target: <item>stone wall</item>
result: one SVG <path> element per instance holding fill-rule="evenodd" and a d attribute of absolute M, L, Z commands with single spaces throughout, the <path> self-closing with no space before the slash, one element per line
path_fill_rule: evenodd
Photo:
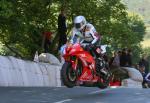
<path fill-rule="evenodd" d="M 54 87 L 58 86 L 57 87 L 61 86 L 60 75 L 60 70 L 61 66 L 59 65 L 51 65 L 48 63 L 38 63 L 30 61 L 27 61 L 15 58 L 10 56 L 8 57 L 0 56 L 0 86 L 24 86 L 28 87 L 33 86 L 41 86 Z"/>
<path fill-rule="evenodd" d="M 57 61 L 59 60 L 55 60 L 55 63 L 53 60 L 55 59 L 50 55 L 46 54 L 45 58 L 52 58 L 50 61 L 53 61 L 53 63 L 53 65 L 49 63 L 36 62 L 23 60 L 19 59 L 9 56 L 0 56 L 0 86 L 11 86 L 28 87 L 36 86 L 49 87 L 57 87 L 61 86 L 60 71 L 62 65 Z M 124 69 L 128 71 L 129 79 L 131 80 L 124 80 L 122 84 L 123 86 L 127 86 L 130 87 L 131 81 L 133 81 L 132 86 L 135 85 L 139 84 L 140 88 L 143 80 L 143 79 L 141 74 L 136 69 L 132 68 L 126 68 L 126 67 L 122 69 Z M 46 59 L 40 59 L 43 60 L 48 60 Z M 43 58 L 42 56 L 41 58 Z"/>

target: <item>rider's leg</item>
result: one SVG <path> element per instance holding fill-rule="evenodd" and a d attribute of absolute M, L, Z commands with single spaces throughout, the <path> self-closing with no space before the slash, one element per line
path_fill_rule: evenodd
<path fill-rule="evenodd" d="M 104 60 L 99 53 L 96 52 L 97 46 L 95 45 L 92 47 L 87 46 L 86 49 L 86 50 L 90 52 L 90 54 L 94 57 L 96 65 L 96 70 L 98 74 L 102 74 L 101 73 L 105 75 L 106 74 L 108 73 L 103 69 L 105 69 L 105 65 Z"/>

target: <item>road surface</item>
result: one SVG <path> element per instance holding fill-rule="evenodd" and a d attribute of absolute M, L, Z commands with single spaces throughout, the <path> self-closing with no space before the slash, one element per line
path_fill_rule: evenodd
<path fill-rule="evenodd" d="M 55 88 L 45 87 L 37 88 L 39 87 L 33 88 L 7 87 L 1 87 L 0 90 L 0 103 L 150 103 L 150 89 L 142 89 L 124 88 L 116 88 L 114 89 L 110 88 L 102 90 L 97 88 L 85 87 L 77 87 L 73 88 L 59 87 Z"/>

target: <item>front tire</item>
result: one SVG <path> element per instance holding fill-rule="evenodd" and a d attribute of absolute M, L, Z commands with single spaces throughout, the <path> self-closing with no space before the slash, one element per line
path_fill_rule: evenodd
<path fill-rule="evenodd" d="M 69 88 L 71 88 L 75 86 L 76 84 L 76 79 L 77 79 L 75 71 L 72 69 L 72 67 L 71 63 L 67 62 L 65 62 L 62 67 L 61 72 L 61 77 L 63 84 Z"/>

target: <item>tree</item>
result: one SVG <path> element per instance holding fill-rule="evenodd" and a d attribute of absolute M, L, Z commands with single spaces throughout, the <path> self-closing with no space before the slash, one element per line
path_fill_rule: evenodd
<path fill-rule="evenodd" d="M 1 15 L 0 17 L 1 21 L 0 26 L 1 33 L 0 38 L 3 44 L 13 52 L 14 52 L 16 56 L 27 58 L 31 58 L 33 54 L 34 54 L 36 50 L 40 50 L 41 46 L 42 37 L 41 33 L 43 28 L 50 28 L 53 26 L 51 25 L 47 25 L 52 22 L 50 18 L 54 15 L 48 16 L 52 13 L 50 13 L 50 8 L 51 2 L 40 0 L 37 1 L 33 0 L 28 1 L 24 0 L 10 1 L 3 0 L 0 4 L 2 4 L 1 7 Z"/>
<path fill-rule="evenodd" d="M 118 48 L 129 47 L 131 48 L 136 47 L 140 47 L 138 42 L 142 41 L 143 35 L 145 32 L 144 25 L 141 19 L 135 16 L 128 16 L 125 5 L 119 0 L 63 0 L 52 0 L 54 1 L 48 0 L 32 0 L 28 1 L 24 0 L 11 0 L 13 1 L 6 0 L 2 0 L 0 3 L 0 40 L 4 45 L 6 47 L 12 52 L 14 56 L 18 56 L 23 58 L 27 58 L 31 59 L 36 51 L 42 52 L 41 43 L 42 39 L 42 35 L 41 35 L 43 31 L 48 30 L 54 32 L 53 37 L 53 41 L 50 52 L 53 52 L 57 46 L 58 33 L 57 32 L 57 18 L 61 7 L 65 8 L 67 12 L 68 35 L 70 37 L 70 32 L 73 25 L 73 21 L 74 17 L 78 15 L 82 15 L 86 17 L 87 21 L 93 24 L 98 32 L 103 36 L 102 43 L 110 44 L 113 49 Z M 134 41 L 133 39 L 134 36 Z"/>

